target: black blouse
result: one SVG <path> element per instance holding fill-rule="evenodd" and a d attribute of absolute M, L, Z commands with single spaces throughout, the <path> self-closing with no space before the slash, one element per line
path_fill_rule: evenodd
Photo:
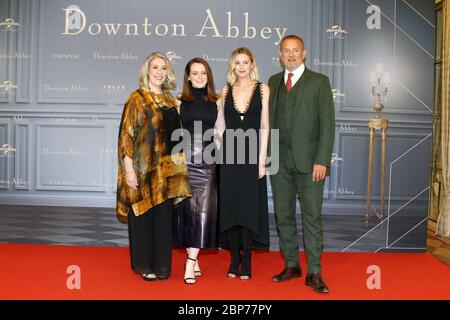
<path fill-rule="evenodd" d="M 191 89 L 194 95 L 194 99 L 191 101 L 182 101 L 180 107 L 180 115 L 183 127 L 183 128 L 188 130 L 193 137 L 194 133 L 194 121 L 201 121 L 202 131 L 197 133 L 203 135 L 205 131 L 214 127 L 217 117 L 217 106 L 215 102 L 207 102 L 205 98 L 207 91 L 206 87 L 201 89 L 195 88 L 191 85 Z"/>

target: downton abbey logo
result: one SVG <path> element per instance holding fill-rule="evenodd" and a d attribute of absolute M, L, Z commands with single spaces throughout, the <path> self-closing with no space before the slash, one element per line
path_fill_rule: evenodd
<path fill-rule="evenodd" d="M 347 60 L 345 59 L 341 61 L 321 61 L 320 59 L 316 58 L 313 59 L 313 64 L 316 66 L 321 66 L 336 67 L 353 68 L 357 68 L 361 65 L 353 63 L 353 61 L 351 60 Z"/>
<path fill-rule="evenodd" d="M 139 57 L 138 56 L 128 52 L 123 52 L 119 54 L 113 54 L 107 53 L 109 54 L 105 54 L 98 52 L 94 52 L 93 55 L 93 59 L 96 60 L 101 60 L 105 61 L 110 60 L 138 60 Z"/>
<path fill-rule="evenodd" d="M 331 166 L 336 167 L 336 166 L 340 166 L 340 162 L 343 162 L 344 161 L 343 157 L 338 157 L 340 156 L 336 153 L 332 153 L 331 158 Z"/>
<path fill-rule="evenodd" d="M 49 84 L 44 84 L 43 86 L 43 90 L 46 92 L 77 92 L 75 93 L 83 92 L 87 92 L 88 90 L 88 88 L 84 87 L 80 84 L 72 84 L 69 86 L 65 86 L 57 85 L 57 86 Z"/>
<path fill-rule="evenodd" d="M 348 132 L 346 133 L 356 132 L 357 130 L 357 128 L 350 125 L 351 124 L 346 123 L 341 123 L 337 129 L 338 132 Z"/>
<path fill-rule="evenodd" d="M 355 191 L 354 191 L 347 187 L 338 187 L 337 191 L 324 189 L 324 194 L 329 195 L 333 194 L 337 196 L 351 196 L 355 195 Z"/>
<path fill-rule="evenodd" d="M 0 181 L 0 185 L 4 185 L 5 186 L 13 185 L 20 186 L 26 185 L 30 184 L 24 179 L 19 177 L 19 178 L 14 177 L 11 181 L 2 179 Z"/>
<path fill-rule="evenodd" d="M 0 121 L 10 122 L 17 123 L 29 123 L 29 119 L 28 118 L 24 118 L 23 115 L 21 115 L 13 114 L 12 116 L 4 117 L 0 117 Z"/>
<path fill-rule="evenodd" d="M 0 30 L 3 31 L 17 31 L 17 29 L 16 27 L 20 26 L 19 24 L 14 21 L 15 20 L 11 18 L 7 18 L 2 22 L 0 22 Z"/>
<path fill-rule="evenodd" d="M 18 51 L 10 54 L 0 54 L 0 59 L 30 59 L 31 57 L 31 55 L 26 53 L 22 51 Z"/>
<path fill-rule="evenodd" d="M 89 12 L 84 12 L 78 5 L 71 5 L 64 9 L 64 26 L 62 35 L 67 36 L 76 36 L 86 32 L 92 36 L 137 36 L 178 37 L 187 37 L 189 33 L 185 25 L 181 23 L 162 23 L 155 25 L 150 23 L 150 19 L 146 17 L 141 21 L 130 21 L 125 23 L 109 22 L 91 22 L 88 17 Z M 258 38 L 272 41 L 276 47 L 282 38 L 286 33 L 289 28 L 283 27 L 264 26 L 256 27 L 250 24 L 250 12 L 244 12 L 237 19 L 230 10 L 225 13 L 226 18 L 226 23 L 218 23 L 217 14 L 208 8 L 204 19 L 200 18 L 193 21 L 199 21 L 198 30 L 192 36 L 197 37 L 228 38 L 236 39 L 238 38 L 247 39 L 253 39 Z"/>
<path fill-rule="evenodd" d="M 343 29 L 338 25 L 335 25 L 325 31 L 330 34 L 330 38 L 333 39 L 344 39 L 344 34 L 347 34 L 347 31 Z"/>

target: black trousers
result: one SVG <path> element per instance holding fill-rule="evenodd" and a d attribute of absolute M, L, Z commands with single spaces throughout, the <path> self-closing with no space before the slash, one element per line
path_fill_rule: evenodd
<path fill-rule="evenodd" d="M 137 273 L 154 273 L 161 278 L 166 278 L 170 276 L 172 259 L 172 214 L 173 206 L 171 201 L 168 200 L 163 203 L 136 217 L 132 211 L 128 213 L 128 222 L 129 244 L 132 269 Z"/>

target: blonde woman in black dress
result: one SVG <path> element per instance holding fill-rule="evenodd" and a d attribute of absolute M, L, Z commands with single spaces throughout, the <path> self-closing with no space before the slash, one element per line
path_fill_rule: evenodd
<path fill-rule="evenodd" d="M 231 254 L 231 261 L 227 276 L 231 278 L 238 277 L 243 280 L 251 279 L 251 258 L 252 248 L 268 248 L 269 242 L 267 191 L 265 172 L 265 166 L 269 133 L 269 115 L 268 111 L 269 87 L 259 82 L 257 66 L 253 55 L 248 48 L 239 48 L 234 50 L 229 60 L 227 78 L 228 84 L 222 89 L 221 100 L 224 104 L 221 116 L 224 117 L 226 129 L 223 135 L 222 148 L 224 164 L 220 166 L 220 231 L 223 235 L 224 245 L 230 248 Z M 244 148 L 239 148 L 237 136 L 240 132 L 246 135 Z M 232 145 L 234 139 L 234 150 L 229 150 Z M 252 142 L 249 137 L 255 137 Z M 229 157 L 231 152 L 235 157 Z"/>

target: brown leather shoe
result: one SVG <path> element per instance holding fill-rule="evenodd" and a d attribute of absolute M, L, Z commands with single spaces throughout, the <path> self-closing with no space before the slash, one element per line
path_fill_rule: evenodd
<path fill-rule="evenodd" d="M 322 293 L 328 293 L 329 291 L 328 287 L 327 286 L 324 282 L 320 273 L 315 273 L 317 274 L 307 274 L 305 282 L 306 285 L 312 287 L 315 292 Z"/>
<path fill-rule="evenodd" d="M 297 278 L 301 277 L 301 269 L 297 267 L 285 267 L 283 271 L 280 273 L 272 277 L 272 280 L 275 282 L 280 282 L 287 281 L 293 278 Z"/>

